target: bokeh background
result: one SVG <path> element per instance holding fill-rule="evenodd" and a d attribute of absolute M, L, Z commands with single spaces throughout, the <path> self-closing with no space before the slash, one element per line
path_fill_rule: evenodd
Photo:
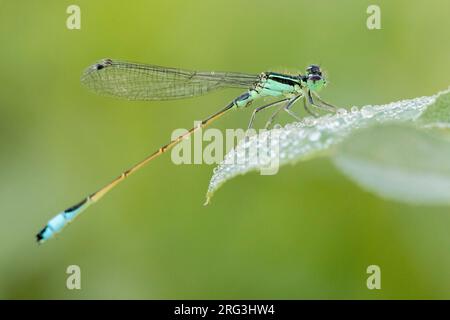
<path fill-rule="evenodd" d="M 112 298 L 139 299 L 252 298 L 267 299 L 336 298 L 349 299 L 450 298 L 450 208 L 413 206 L 383 200 L 363 190 L 345 178 L 326 158 L 284 167 L 274 176 L 260 176 L 257 172 L 230 181 L 219 190 L 208 207 L 202 206 L 213 165 L 174 165 L 167 154 L 145 168 L 84 213 L 58 237 L 39 247 L 33 238 L 49 218 L 114 178 L 117 174 L 167 141 L 174 128 L 185 128 L 229 102 L 240 90 L 224 90 L 194 99 L 160 102 L 129 102 L 94 95 L 80 86 L 79 78 L 83 69 L 100 58 L 109 57 L 198 70 L 224 70 L 257 73 L 268 70 L 299 72 L 311 63 L 320 63 L 328 73 L 330 84 L 321 96 L 339 106 L 375 104 L 432 94 L 448 87 L 450 64 L 450 2 L 445 0 L 409 1 L 376 1 L 381 8 L 382 30 L 366 29 L 367 7 L 375 1 L 355 0 L 330 1 L 207 1 L 23 1 L 1 0 L 0 11 L 0 299 L 77 299 Z M 251 109 L 233 113 L 213 125 L 221 129 L 246 127 Z M 369 291 L 366 286 L 366 267 L 374 263 L 382 267 L 382 290 Z M 66 290 L 66 267 L 74 263 L 82 268 L 81 290 Z M 66 29 L 66 9 L 71 3 L 81 6 L 81 30 Z"/>

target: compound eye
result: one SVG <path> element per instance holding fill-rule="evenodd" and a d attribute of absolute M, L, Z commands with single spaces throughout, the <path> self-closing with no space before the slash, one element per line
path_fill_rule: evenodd
<path fill-rule="evenodd" d="M 310 76 L 309 74 L 308 80 L 317 81 L 321 80 L 323 78 L 320 75 L 316 74 L 311 74 Z"/>
<path fill-rule="evenodd" d="M 320 74 L 321 76 L 321 71 L 319 66 L 317 65 L 311 65 L 306 69 L 307 73 L 312 74 Z"/>

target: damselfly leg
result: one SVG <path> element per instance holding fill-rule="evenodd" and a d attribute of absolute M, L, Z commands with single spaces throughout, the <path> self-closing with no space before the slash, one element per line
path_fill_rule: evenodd
<path fill-rule="evenodd" d="M 272 124 L 275 119 L 279 114 L 282 110 L 286 111 L 287 113 L 298 121 L 301 121 L 301 118 L 292 111 L 291 108 L 299 99 L 303 97 L 303 94 L 295 96 L 295 97 L 288 100 L 289 101 L 286 105 L 281 107 L 274 112 L 266 123 L 265 128 L 266 129 L 268 129 Z"/>
<path fill-rule="evenodd" d="M 310 109 L 308 106 L 308 104 L 309 98 L 308 101 L 306 97 L 303 97 L 303 101 L 304 109 L 311 115 L 316 118 L 320 115 Z"/>
<path fill-rule="evenodd" d="M 298 121 L 301 121 L 301 117 L 300 117 L 293 112 L 290 108 L 301 98 L 302 98 L 303 95 L 298 95 L 288 101 L 288 103 L 284 108 L 285 111 L 294 118 Z"/>
<path fill-rule="evenodd" d="M 320 103 L 320 105 L 317 104 L 313 99 L 311 91 L 309 89 L 308 94 L 308 100 L 310 104 L 318 108 L 324 109 L 328 111 L 335 112 L 338 108 L 335 106 L 322 100 L 317 93 L 313 93 L 315 97 Z"/>
<path fill-rule="evenodd" d="M 252 113 L 252 115 L 249 122 L 247 130 L 248 131 L 253 128 L 253 124 L 257 113 L 263 110 L 280 104 L 285 102 L 289 100 L 288 98 L 280 100 L 261 106 L 256 108 Z"/>

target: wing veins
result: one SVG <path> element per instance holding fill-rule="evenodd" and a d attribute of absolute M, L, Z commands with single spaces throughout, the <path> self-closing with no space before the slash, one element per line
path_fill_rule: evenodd
<path fill-rule="evenodd" d="M 168 68 L 144 64 L 132 63 L 107 59 L 99 62 L 87 68 L 81 78 L 81 82 L 94 92 L 103 95 L 111 96 L 133 100 L 162 100 L 175 99 L 195 96 L 207 93 L 209 91 L 227 87 L 236 88 L 248 88 L 254 85 L 258 80 L 260 76 L 250 74 L 226 72 L 214 72 L 194 71 L 172 68 Z"/>

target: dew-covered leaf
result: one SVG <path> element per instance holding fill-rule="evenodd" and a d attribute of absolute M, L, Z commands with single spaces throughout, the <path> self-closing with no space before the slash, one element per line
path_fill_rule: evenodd
<path fill-rule="evenodd" d="M 428 107 L 433 106 L 437 98 L 446 95 L 448 100 L 449 90 L 432 96 L 399 101 L 383 105 L 369 105 L 359 108 L 354 106 L 349 110 L 341 109 L 335 114 L 330 114 L 317 118 L 308 117 L 301 121 L 288 124 L 281 128 L 277 128 L 254 135 L 240 141 L 238 145 L 225 156 L 223 160 L 214 170 L 207 192 L 207 203 L 215 191 L 226 181 L 236 176 L 245 174 L 251 171 L 259 171 L 263 174 L 274 174 L 282 165 L 312 158 L 321 155 L 329 154 L 352 133 L 359 129 L 366 128 L 379 124 L 385 124 L 395 122 L 407 122 L 414 123 L 418 126 L 424 126 L 433 125 L 439 122 L 438 116 L 430 115 L 421 119 Z M 449 121 L 444 116 L 446 112 L 442 112 L 442 122 Z M 445 105 L 438 107 L 439 110 L 445 109 Z"/>
<path fill-rule="evenodd" d="M 423 204 L 432 205 L 450 204 L 450 138 L 440 132 L 420 129 L 416 127 L 396 124 L 372 127 L 353 134 L 340 145 L 333 160 L 338 168 L 354 181 L 365 189 L 385 198 L 413 204 Z"/>
<path fill-rule="evenodd" d="M 439 94 L 435 102 L 431 105 L 423 112 L 418 121 L 425 126 L 430 127 L 435 127 L 450 128 L 450 94 L 448 90 Z"/>

